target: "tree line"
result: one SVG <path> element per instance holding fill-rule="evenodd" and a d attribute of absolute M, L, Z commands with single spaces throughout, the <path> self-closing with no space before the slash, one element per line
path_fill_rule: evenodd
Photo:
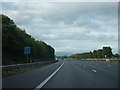
<path fill-rule="evenodd" d="M 54 48 L 42 41 L 36 40 L 30 35 L 25 32 L 27 31 L 20 29 L 22 28 L 17 27 L 17 26 L 14 22 L 14 21 L 9 18 L 9 17 L 2 14 L 3 15 L 0 15 L 1 18 L 2 16 L 2 64 L 9 64 L 20 63 L 24 63 L 26 62 L 26 58 L 24 54 L 24 47 L 27 46 L 31 47 L 31 54 L 29 56 L 29 61 L 32 60 L 32 62 L 42 61 L 49 60 L 54 60 L 55 58 L 55 54 L 54 56 L 55 51 Z"/>
<path fill-rule="evenodd" d="M 84 59 L 89 58 L 96 58 L 94 59 L 99 58 L 110 58 L 114 57 L 115 58 L 119 58 L 119 55 L 117 54 L 114 55 L 112 52 L 112 48 L 110 47 L 104 47 L 101 49 L 95 50 L 88 52 L 83 53 L 79 53 L 71 55 L 72 58 Z"/>

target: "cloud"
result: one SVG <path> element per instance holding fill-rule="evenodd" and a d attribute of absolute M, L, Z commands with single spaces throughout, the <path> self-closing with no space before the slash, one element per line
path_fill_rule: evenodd
<path fill-rule="evenodd" d="M 13 19 L 18 26 L 24 29 L 30 34 L 38 40 L 44 40 L 46 41 L 51 40 L 51 44 L 56 48 L 56 51 L 60 52 L 64 51 L 75 52 L 79 48 L 76 48 L 77 44 L 78 44 L 82 43 L 81 42 L 85 43 L 80 45 L 86 46 L 90 51 L 91 47 L 95 47 L 103 45 L 112 45 L 116 47 L 113 48 L 117 48 L 113 42 L 117 43 L 118 37 L 118 22 L 117 24 L 118 16 L 118 4 L 115 2 L 100 2 L 102 3 L 94 2 L 85 2 L 87 3 L 82 2 L 78 3 L 78 2 L 52 2 L 25 2 L 3 2 L 2 4 L 2 8 L 3 14 L 7 15 Z M 69 46 L 70 48 L 74 47 L 74 49 L 69 50 L 69 48 L 64 44 L 68 44 L 63 40 L 77 40 L 79 41 L 74 44 L 72 41 L 73 47 Z M 92 45 L 88 42 L 94 43 L 95 45 L 90 46 Z M 60 43 L 59 42 L 60 40 L 64 41 Z M 97 42 L 99 42 L 99 44 L 95 44 Z M 55 47 L 60 46 L 57 48 Z"/>
<path fill-rule="evenodd" d="M 100 49 L 104 46 L 108 46 L 112 47 L 112 49 L 113 53 L 117 53 L 118 51 L 118 47 L 117 49 L 118 45 L 118 42 L 113 42 L 115 43 L 111 42 L 103 42 L 95 41 L 97 42 L 91 41 L 89 41 L 85 40 L 87 41 L 81 40 L 46 40 L 44 41 L 48 44 L 51 44 L 54 48 L 55 46 L 56 54 L 61 55 L 69 55 L 75 53 L 80 53 L 87 52 Z"/>
<path fill-rule="evenodd" d="M 51 1 L 47 0 L 42 1 L 44 0 L 5 0 L 2 2 L 119 2 L 119 0 L 90 0 L 92 1 L 88 0 L 60 0 L 62 1 L 58 0 L 49 0 Z"/>

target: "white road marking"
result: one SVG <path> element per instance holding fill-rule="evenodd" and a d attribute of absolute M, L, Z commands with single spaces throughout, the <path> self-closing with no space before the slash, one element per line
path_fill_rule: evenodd
<path fill-rule="evenodd" d="M 59 71 L 64 64 L 64 61 L 61 66 L 50 75 L 50 76 L 37 86 L 34 90 L 38 90 L 44 86 L 55 74 Z"/>
<path fill-rule="evenodd" d="M 109 67 L 111 65 L 106 65 Z"/>
<path fill-rule="evenodd" d="M 87 66 L 82 66 L 85 68 Z"/>
<path fill-rule="evenodd" d="M 96 73 L 98 71 L 95 70 L 91 70 Z"/>

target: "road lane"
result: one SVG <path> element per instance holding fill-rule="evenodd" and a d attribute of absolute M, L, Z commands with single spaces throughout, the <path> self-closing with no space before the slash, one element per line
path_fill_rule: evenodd
<path fill-rule="evenodd" d="M 108 70 L 103 70 L 106 68 L 102 68 L 102 65 L 103 66 L 107 64 L 102 64 L 106 62 L 101 63 L 97 62 L 93 61 L 95 62 L 87 61 L 65 61 L 65 63 L 63 67 L 51 80 L 47 83 L 46 84 L 43 88 L 117 88 L 118 86 L 118 76 L 117 72 Z M 101 67 L 99 67 L 95 66 L 94 67 L 93 69 L 93 65 L 96 63 L 97 63 L 101 65 Z M 117 69 L 118 69 L 117 66 L 112 68 Z M 93 70 L 95 71 L 97 72 L 93 72 Z M 85 68 L 83 67 L 86 66 Z"/>
<path fill-rule="evenodd" d="M 2 80 L 2 87 L 5 88 L 34 88 L 45 79 L 52 73 L 61 65 L 63 61 L 61 61 L 50 65 L 44 66 L 46 67 L 39 68 L 29 71 L 25 72 L 12 76 L 5 78 Z"/>
<path fill-rule="evenodd" d="M 109 67 L 106 66 L 108 63 L 105 62 L 99 63 L 99 61 L 97 62 L 99 64 L 98 66 L 95 66 L 96 62 L 94 62 L 92 61 L 92 63 L 90 63 L 91 61 L 86 61 L 85 63 L 84 62 L 74 62 L 76 65 L 80 66 L 80 64 L 83 64 L 84 63 L 84 65 L 86 65 L 86 69 L 85 70 L 88 70 L 88 72 L 90 71 L 91 72 L 91 70 L 94 71 L 98 72 L 97 74 L 99 74 L 99 77 L 101 76 L 101 77 L 103 77 L 103 78 L 105 77 L 108 78 L 108 79 L 111 78 L 111 80 L 114 79 L 115 77 L 118 77 L 118 63 L 117 62 L 116 63 L 114 63 L 115 65 L 113 65 L 113 66 Z M 110 62 L 109 62 L 110 65 Z M 115 78 L 118 79 L 118 78 Z M 90 63 L 90 64 L 89 63 Z M 97 70 L 97 71 L 96 70 Z M 117 80 L 116 81 L 117 81 Z"/>
<path fill-rule="evenodd" d="M 52 74 L 41 83 L 33 90 L 38 90 L 44 86 L 56 73 L 61 69 L 64 64 L 64 61 L 60 66 L 60 67 L 55 70 Z"/>
<path fill-rule="evenodd" d="M 103 61 L 89 61 L 71 60 L 65 60 L 65 61 L 60 61 L 56 63 L 46 66 L 42 68 L 37 69 L 26 72 L 12 76 L 9 77 L 2 80 L 3 82 L 3 88 L 32 88 L 34 89 L 39 85 L 46 79 L 56 70 L 61 66 L 63 62 L 64 62 L 64 64 L 60 69 L 59 71 L 55 73 L 56 74 L 41 87 L 44 88 L 117 88 L 118 86 L 118 67 L 117 62 L 110 63 L 110 62 L 107 63 Z"/>

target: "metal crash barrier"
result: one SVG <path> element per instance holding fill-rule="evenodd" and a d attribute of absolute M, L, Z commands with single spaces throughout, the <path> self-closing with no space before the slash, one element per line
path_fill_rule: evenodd
<path fill-rule="evenodd" d="M 54 61 L 50 61 L 38 62 L 31 63 L 19 64 L 8 65 L 4 66 L 0 66 L 1 69 L 2 67 L 2 72 L 3 78 L 5 76 L 12 75 L 22 72 L 34 69 L 34 68 L 38 68 L 43 66 L 49 64 L 57 62 L 55 59 Z"/>

